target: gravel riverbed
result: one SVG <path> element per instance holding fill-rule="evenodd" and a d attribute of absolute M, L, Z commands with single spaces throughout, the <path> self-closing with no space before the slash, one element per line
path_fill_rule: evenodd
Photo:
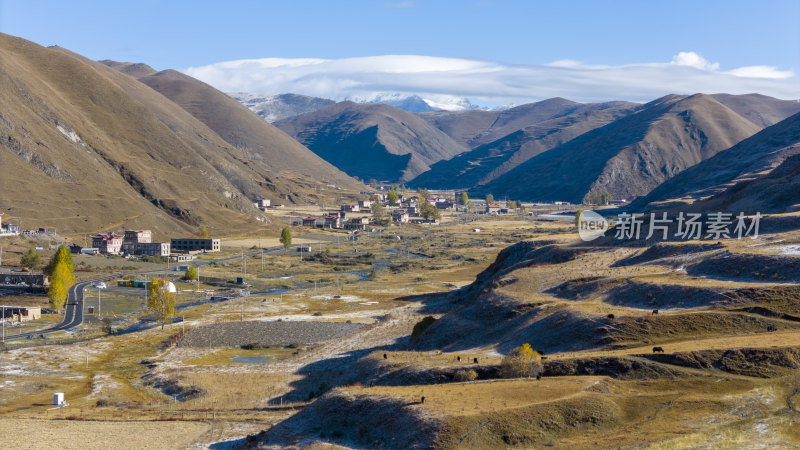
<path fill-rule="evenodd" d="M 249 321 L 245 322 L 233 322 L 219 323 L 202 326 L 188 332 L 179 345 L 189 347 L 236 347 L 248 344 L 260 344 L 266 346 L 284 346 L 292 344 L 309 344 L 343 337 L 361 328 L 366 325 L 357 323 L 308 321 L 273 321 L 269 322 L 261 321 Z"/>

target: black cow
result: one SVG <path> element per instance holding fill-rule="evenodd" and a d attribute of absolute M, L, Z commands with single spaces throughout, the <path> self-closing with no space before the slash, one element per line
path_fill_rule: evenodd
<path fill-rule="evenodd" d="M 421 399 L 420 403 L 424 403 L 425 401 L 425 396 L 422 396 Z"/>
<path fill-rule="evenodd" d="M 457 356 L 457 361 L 461 362 L 459 361 L 461 361 L 461 357 L 459 356 Z"/>
<path fill-rule="evenodd" d="M 767 327 L 767 331 L 770 332 L 772 332 L 777 331 L 777 327 L 774 325 L 770 325 Z"/>
<path fill-rule="evenodd" d="M 652 309 L 652 314 L 655 315 L 659 314 L 659 310 L 658 309 L 654 309 L 653 311 Z"/>
<path fill-rule="evenodd" d="M 388 355 L 385 353 L 384 352 L 383 357 L 384 359 L 388 359 Z"/>
<path fill-rule="evenodd" d="M 658 353 L 656 352 L 664 353 L 664 351 L 662 347 L 658 346 L 654 347 L 653 347 L 652 351 L 654 352 L 652 353 Z"/>
<path fill-rule="evenodd" d="M 474 358 L 473 360 L 476 365 L 478 362 L 478 358 Z"/>
<path fill-rule="evenodd" d="M 613 314 L 609 314 L 608 313 L 607 318 L 612 320 L 615 319 L 615 315 Z"/>

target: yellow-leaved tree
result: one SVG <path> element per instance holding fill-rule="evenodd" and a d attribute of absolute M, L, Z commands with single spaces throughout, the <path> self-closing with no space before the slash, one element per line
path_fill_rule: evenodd
<path fill-rule="evenodd" d="M 160 278 L 153 278 L 151 282 L 148 286 L 148 295 L 147 306 L 149 310 L 153 312 L 157 322 L 161 323 L 163 331 L 164 324 L 171 323 L 175 312 L 175 307 L 176 301 L 174 289 L 168 280 Z"/>
<path fill-rule="evenodd" d="M 50 287 L 48 290 L 48 297 L 53 308 L 59 310 L 64 307 L 68 296 L 69 289 L 76 281 L 74 274 L 74 266 L 70 252 L 68 248 L 62 245 L 53 256 L 43 271 L 50 277 Z"/>
<path fill-rule="evenodd" d="M 507 378 L 532 377 L 541 373 L 542 369 L 541 356 L 538 352 L 534 351 L 527 342 L 521 346 L 513 349 L 504 357 L 501 364 L 500 373 L 502 377 Z"/>

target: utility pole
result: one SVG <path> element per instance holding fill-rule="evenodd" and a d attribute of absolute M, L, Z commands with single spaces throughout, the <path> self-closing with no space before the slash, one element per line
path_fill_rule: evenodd
<path fill-rule="evenodd" d="M 89 356 L 89 344 L 87 341 L 86 348 L 86 367 L 88 370 Z"/>

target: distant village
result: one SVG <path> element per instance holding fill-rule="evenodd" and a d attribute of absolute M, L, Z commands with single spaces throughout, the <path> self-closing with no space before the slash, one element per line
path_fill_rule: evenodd
<path fill-rule="evenodd" d="M 358 202 L 341 204 L 337 211 L 329 211 L 320 216 L 292 217 L 291 225 L 329 229 L 366 230 L 369 226 L 383 225 L 374 215 L 376 204 L 385 209 L 386 222 L 396 224 L 420 224 L 439 225 L 439 218 L 425 217 L 422 202 L 426 202 L 440 211 L 461 209 L 465 212 L 468 207 L 456 204 L 453 200 L 440 195 L 431 195 L 426 200 L 417 195 L 405 195 L 397 192 L 397 200 L 394 205 L 389 201 L 387 190 L 361 191 L 361 195 L 369 196 L 370 200 L 359 200 Z M 505 207 L 495 204 L 489 204 L 479 212 L 487 214 L 509 214 L 514 213 L 514 209 Z M 269 208 L 270 200 L 259 200 L 256 205 L 260 209 L 265 210 Z"/>

